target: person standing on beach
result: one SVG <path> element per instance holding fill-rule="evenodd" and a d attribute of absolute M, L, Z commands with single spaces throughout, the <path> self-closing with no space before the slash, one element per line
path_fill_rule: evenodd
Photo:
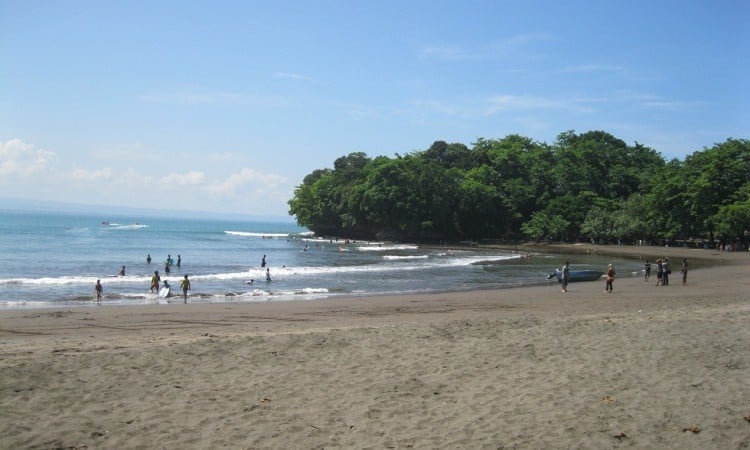
<path fill-rule="evenodd" d="M 154 274 L 151 279 L 151 282 L 150 289 L 152 293 L 155 289 L 158 293 L 159 288 L 160 280 L 161 282 L 160 276 L 158 271 L 155 271 Z"/>
<path fill-rule="evenodd" d="M 682 277 L 682 285 L 685 286 L 686 284 L 688 268 L 688 264 L 686 258 L 683 258 L 681 271 Z"/>
<path fill-rule="evenodd" d="M 669 285 L 669 275 L 671 272 L 671 267 L 668 258 L 665 258 L 665 259 L 662 265 L 663 265 L 662 272 L 662 286 L 664 286 Z"/>
<path fill-rule="evenodd" d="M 657 267 L 657 281 L 656 285 L 658 286 L 662 284 L 661 283 L 663 278 L 663 263 L 661 259 L 657 259 L 656 261 Z"/>
<path fill-rule="evenodd" d="M 187 295 L 188 289 L 189 291 L 191 287 L 189 279 L 187 274 L 185 274 L 180 286 L 183 292 L 184 303 L 188 302 L 187 301 Z"/>
<path fill-rule="evenodd" d="M 651 266 L 650 262 L 647 260 L 645 264 L 645 271 L 644 278 L 644 282 L 648 282 L 649 278 L 650 278 Z"/>
<path fill-rule="evenodd" d="M 103 287 L 101 284 L 100 280 L 97 280 L 95 287 L 96 296 L 97 298 L 97 302 L 99 302 L 103 293 Z"/>
<path fill-rule="evenodd" d="M 607 269 L 606 276 L 605 292 L 610 293 L 613 291 L 613 283 L 615 276 L 615 272 L 614 268 L 612 264 L 609 264 Z"/>
<path fill-rule="evenodd" d="M 562 292 L 567 292 L 567 287 L 569 280 L 569 263 L 570 262 L 566 261 L 565 262 L 562 269 L 562 276 L 561 280 L 562 286 Z"/>

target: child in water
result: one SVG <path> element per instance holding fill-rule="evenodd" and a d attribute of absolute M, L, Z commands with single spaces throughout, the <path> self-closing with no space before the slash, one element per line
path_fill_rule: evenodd
<path fill-rule="evenodd" d="M 187 293 L 190 288 L 191 288 L 189 279 L 187 274 L 185 274 L 180 286 L 183 292 L 184 303 L 188 302 L 187 301 Z"/>
<path fill-rule="evenodd" d="M 152 293 L 155 289 L 158 293 L 159 288 L 159 284 L 161 280 L 160 276 L 158 271 L 155 271 L 154 274 L 151 279 L 151 282 L 150 289 Z"/>

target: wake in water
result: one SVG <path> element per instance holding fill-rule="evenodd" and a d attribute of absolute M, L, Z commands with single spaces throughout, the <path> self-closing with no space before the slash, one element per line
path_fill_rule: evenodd
<path fill-rule="evenodd" d="M 128 225 L 123 225 L 115 223 L 111 223 L 107 222 L 106 225 L 104 222 L 103 224 L 107 229 L 112 230 L 137 230 L 145 228 L 149 228 L 149 225 L 141 224 L 137 223 Z"/>

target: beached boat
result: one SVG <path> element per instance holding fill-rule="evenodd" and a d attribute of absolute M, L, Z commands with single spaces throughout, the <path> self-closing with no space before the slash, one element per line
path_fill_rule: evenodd
<path fill-rule="evenodd" d="M 568 282 L 591 281 L 595 281 L 601 278 L 604 273 L 605 272 L 593 270 L 570 270 L 569 275 Z M 546 278 L 549 279 L 556 277 L 560 283 L 562 280 L 562 271 L 559 269 L 555 269 L 555 271 Z"/>

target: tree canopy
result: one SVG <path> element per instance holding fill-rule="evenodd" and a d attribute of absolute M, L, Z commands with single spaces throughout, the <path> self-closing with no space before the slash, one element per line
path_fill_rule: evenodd
<path fill-rule="evenodd" d="M 427 149 L 392 158 L 381 156 L 371 158 L 359 151 L 334 160 L 333 169 L 317 169 L 305 177 L 288 203 L 297 223 L 318 234 L 367 239 L 424 240 L 534 239 L 577 240 L 659 241 L 677 239 L 736 240 L 745 241 L 750 227 L 750 140 L 731 139 L 687 156 L 684 161 L 666 161 L 655 150 L 636 143 L 632 146 L 606 132 L 592 131 L 581 134 L 566 130 L 550 145 L 516 134 L 500 139 L 479 139 L 470 148 L 463 144 L 436 141 Z"/>

